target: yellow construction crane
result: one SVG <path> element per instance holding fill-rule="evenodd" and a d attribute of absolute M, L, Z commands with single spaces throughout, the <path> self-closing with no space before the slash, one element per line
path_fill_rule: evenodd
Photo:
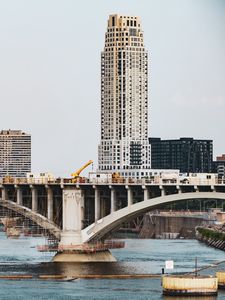
<path fill-rule="evenodd" d="M 90 160 L 79 169 L 70 175 L 73 177 L 73 182 L 76 182 L 77 179 L 80 178 L 80 173 L 88 166 L 94 162 L 91 160 Z"/>

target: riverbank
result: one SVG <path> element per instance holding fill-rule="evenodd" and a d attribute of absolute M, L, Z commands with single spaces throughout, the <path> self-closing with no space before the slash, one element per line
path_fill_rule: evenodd
<path fill-rule="evenodd" d="M 196 239 L 208 245 L 209 246 L 225 251 L 225 232 L 216 228 L 201 227 L 197 227 L 196 230 Z"/>

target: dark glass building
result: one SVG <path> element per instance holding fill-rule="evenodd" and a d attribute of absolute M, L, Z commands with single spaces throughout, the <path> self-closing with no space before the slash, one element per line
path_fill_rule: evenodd
<path fill-rule="evenodd" d="M 181 173 L 205 173 L 212 172 L 213 150 L 213 140 L 198 140 L 191 138 L 183 138 L 171 140 L 161 140 L 161 138 L 149 138 L 149 142 L 151 146 L 151 169 L 179 169 Z"/>

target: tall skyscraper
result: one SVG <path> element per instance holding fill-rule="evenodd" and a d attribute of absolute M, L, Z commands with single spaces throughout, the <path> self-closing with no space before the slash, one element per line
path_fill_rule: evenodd
<path fill-rule="evenodd" d="M 107 31 L 105 35 L 105 45 L 104 50 L 101 54 L 101 141 L 98 152 L 99 170 L 109 170 L 116 171 L 131 169 L 146 169 L 150 168 L 150 146 L 148 142 L 148 54 L 144 47 L 143 34 L 139 18 L 134 16 L 109 15 Z"/>
<path fill-rule="evenodd" d="M 8 176 L 17 177 L 26 177 L 26 173 L 31 172 L 31 135 L 25 133 L 19 130 L 2 130 L 0 133 L 0 177 Z"/>

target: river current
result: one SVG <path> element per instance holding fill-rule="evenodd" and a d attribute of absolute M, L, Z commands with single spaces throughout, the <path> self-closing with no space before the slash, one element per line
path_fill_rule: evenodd
<path fill-rule="evenodd" d="M 193 271 L 195 264 L 195 258 L 198 257 L 198 267 L 213 265 L 225 260 L 224 252 L 209 247 L 195 240 L 150 240 L 130 239 L 125 240 L 125 249 L 120 249 L 112 250 L 113 255 L 117 258 L 117 262 L 109 263 L 51 263 L 52 254 L 45 254 L 37 251 L 36 246 L 46 243 L 43 238 L 34 238 L 22 237 L 18 239 L 7 239 L 4 233 L 0 231 L 0 276 L 5 275 L 28 274 L 33 276 L 33 279 L 19 280 L 12 280 L 0 279 L 0 299 L 113 299 L 160 299 L 169 300 L 176 299 L 196 299 L 194 298 L 178 298 L 162 296 L 161 282 L 159 278 L 133 279 L 76 279 L 72 281 L 58 280 L 39 280 L 38 275 L 51 274 L 64 275 L 74 278 L 79 274 L 160 274 L 165 265 L 165 260 L 174 260 L 174 270 L 168 273 L 185 272 L 189 272 Z M 218 270 L 225 269 L 225 264 L 220 264 L 219 266 L 204 270 L 202 273 L 207 274 L 213 274 Z M 195 298 L 204 300 L 225 299 L 225 292 L 220 291 L 217 297 L 201 297 Z"/>

